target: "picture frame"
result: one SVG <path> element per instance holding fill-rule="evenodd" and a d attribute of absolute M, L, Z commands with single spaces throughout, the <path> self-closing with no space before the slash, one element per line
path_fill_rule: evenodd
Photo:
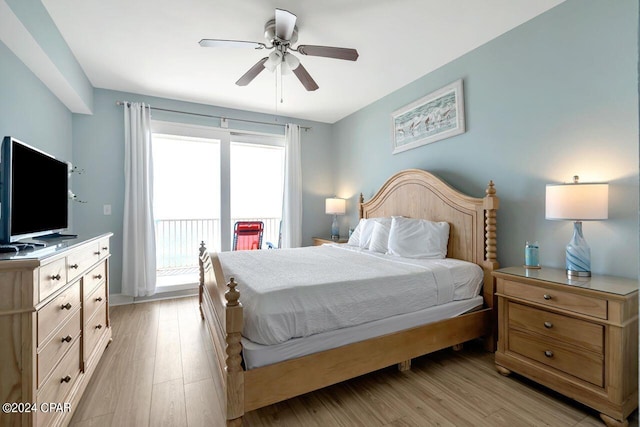
<path fill-rule="evenodd" d="M 393 112 L 391 117 L 392 125 L 392 153 L 395 154 L 460 134 L 465 132 L 463 80 L 459 79 Z"/>

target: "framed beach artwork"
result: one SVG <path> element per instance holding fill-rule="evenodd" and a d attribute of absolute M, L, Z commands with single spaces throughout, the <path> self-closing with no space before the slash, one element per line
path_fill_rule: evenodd
<path fill-rule="evenodd" d="M 423 97 L 408 105 L 392 113 L 392 132 L 393 154 L 411 149 L 443 139 L 461 134 L 465 132 L 463 87 L 462 78 L 452 83 Z"/>

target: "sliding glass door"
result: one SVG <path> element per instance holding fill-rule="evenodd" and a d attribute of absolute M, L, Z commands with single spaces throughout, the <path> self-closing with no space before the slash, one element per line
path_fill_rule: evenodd
<path fill-rule="evenodd" d="M 264 222 L 263 248 L 269 242 L 275 246 L 279 244 L 280 225 L 282 210 L 284 175 L 284 147 L 280 144 L 271 144 L 263 138 L 261 143 L 251 142 L 240 142 L 248 139 L 232 135 L 232 141 L 230 147 L 230 226 L 232 230 L 236 221 L 255 220 Z"/>
<path fill-rule="evenodd" d="M 154 211 L 156 230 L 158 292 L 174 290 L 197 283 L 197 263 L 199 242 L 204 241 L 209 250 L 224 251 L 231 249 L 234 223 L 239 220 L 259 220 L 265 223 L 263 242 L 278 242 L 282 205 L 284 150 L 282 136 L 240 135 L 219 129 L 162 122 L 153 122 L 154 190 Z"/>

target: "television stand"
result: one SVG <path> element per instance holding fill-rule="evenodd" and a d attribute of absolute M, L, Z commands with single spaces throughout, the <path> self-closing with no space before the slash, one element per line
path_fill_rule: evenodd
<path fill-rule="evenodd" d="M 77 238 L 77 234 L 68 234 L 56 233 L 52 233 L 50 234 L 49 234 L 37 237 L 36 240 L 45 240 L 64 239 L 73 239 Z"/>
<path fill-rule="evenodd" d="M 37 248 L 45 247 L 48 246 L 44 243 L 38 242 L 15 242 L 8 244 L 0 244 L 0 253 L 16 253 L 27 250 L 34 250 Z"/>

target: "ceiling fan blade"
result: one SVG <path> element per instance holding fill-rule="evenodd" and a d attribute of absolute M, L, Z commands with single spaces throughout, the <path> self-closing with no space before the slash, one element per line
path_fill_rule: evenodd
<path fill-rule="evenodd" d="M 307 91 L 316 91 L 319 87 L 304 67 L 303 67 L 301 63 L 298 67 L 293 70 L 294 75 L 295 74 Z"/>
<path fill-rule="evenodd" d="M 291 40 L 294 30 L 297 18 L 296 15 L 288 11 L 280 9 L 275 9 L 275 33 L 278 38 L 282 40 Z"/>
<path fill-rule="evenodd" d="M 268 58 L 269 57 L 265 57 L 260 60 L 247 71 L 236 83 L 236 85 L 241 86 L 245 86 L 249 84 L 259 73 L 265 69 L 264 65 Z"/>
<path fill-rule="evenodd" d="M 359 55 L 356 49 L 309 45 L 299 45 L 296 50 L 300 53 L 305 55 L 325 57 L 345 60 L 356 61 Z"/>
<path fill-rule="evenodd" d="M 236 48 L 247 48 L 262 49 L 267 47 L 264 43 L 247 41 L 231 40 L 209 39 L 202 39 L 199 43 L 201 47 L 213 47 Z"/>

